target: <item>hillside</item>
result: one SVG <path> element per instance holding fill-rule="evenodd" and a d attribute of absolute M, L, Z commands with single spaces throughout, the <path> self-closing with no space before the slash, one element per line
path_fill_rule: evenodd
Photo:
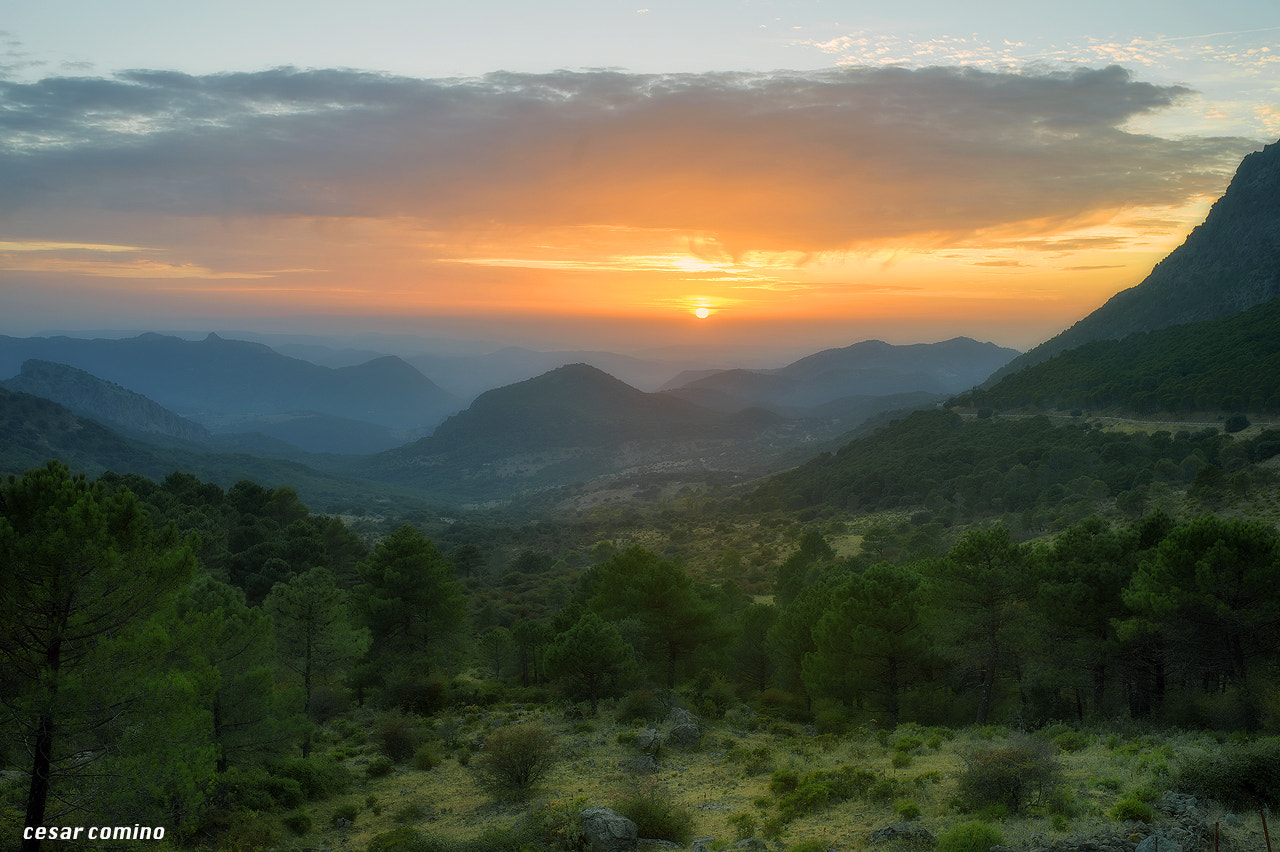
<path fill-rule="evenodd" d="M 0 475 L 17 474 L 57 458 L 73 469 L 95 476 L 107 471 L 138 474 L 158 481 L 179 470 L 227 488 L 244 479 L 272 487 L 288 485 L 318 510 L 340 512 L 389 506 L 393 500 L 400 511 L 420 506 L 426 502 L 408 490 L 327 473 L 300 462 L 260 456 L 262 442 L 252 440 L 240 450 L 233 445 L 244 440 L 244 436 L 214 436 L 215 447 L 179 441 L 163 447 L 128 437 L 92 419 L 78 416 L 66 407 L 41 397 L 0 387 Z M 234 446 L 216 447 L 221 440 Z M 318 464 L 327 461 L 321 457 L 313 457 Z"/>
<path fill-rule="evenodd" d="M 999 409 L 1117 409 L 1141 415 L 1152 414 L 1186 415 L 1195 412 L 1243 412 L 1268 415 L 1280 412 L 1280 300 L 1273 300 L 1234 315 L 1148 332 L 1138 332 L 1119 340 L 1096 340 L 1006 377 L 993 386 L 960 396 L 958 404 Z"/>
<path fill-rule="evenodd" d="M 795 469 L 774 476 L 756 490 L 747 502 L 756 509 L 823 507 L 836 511 L 872 512 L 903 507 L 926 510 L 946 522 L 969 522 L 1004 513 L 1025 513 L 1029 528 L 1059 517 L 1086 514 L 1110 498 L 1125 511 L 1142 512 L 1154 488 L 1192 489 L 1203 469 L 1217 470 L 1212 487 L 1247 495 L 1253 484 L 1247 468 L 1280 454 L 1280 430 L 1265 430 L 1239 442 L 1215 429 L 1147 434 L 1096 429 L 1088 422 L 1056 424 L 1045 416 L 1022 418 L 964 418 L 951 411 L 917 412 L 845 445 L 836 454 L 824 454 Z M 1228 484 L 1224 468 L 1244 473 Z"/>
<path fill-rule="evenodd" d="M 66 365 L 32 359 L 23 363 L 19 375 L 0 384 L 9 390 L 27 393 L 56 402 L 72 410 L 127 431 L 191 441 L 209 440 L 211 434 L 202 426 L 179 416 L 149 399 L 111 382 L 104 381 L 89 373 Z"/>
<path fill-rule="evenodd" d="M 1095 340 L 1123 338 L 1131 334 L 1199 321 L 1244 310 L 1280 296 L 1280 142 L 1245 157 L 1224 194 L 1214 204 L 1203 223 L 1194 229 L 1182 245 L 1161 261 L 1141 283 L 1117 294 L 1101 307 L 1065 331 L 1009 363 L 992 378 L 996 380 L 1062 352 Z"/>

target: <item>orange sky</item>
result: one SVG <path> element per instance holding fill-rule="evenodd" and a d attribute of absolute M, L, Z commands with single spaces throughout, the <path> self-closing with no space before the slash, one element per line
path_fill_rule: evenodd
<path fill-rule="evenodd" d="M 599 71 L 430 81 L 348 71 L 277 71 L 202 77 L 156 72 L 0 86 L 30 121 L 12 140 L 1 177 L 12 189 L 0 203 L 0 282 L 11 335 L 51 328 L 274 327 L 505 335 L 520 326 L 526 343 L 635 350 L 670 343 L 846 345 L 871 336 L 903 344 L 966 336 L 1026 349 L 1055 334 L 1143 276 L 1199 222 L 1255 139 L 1168 137 L 1134 131 L 1130 122 L 1178 107 L 1188 90 L 1145 83 L 1120 67 L 1011 73 L 957 68 L 858 68 L 799 73 L 646 75 Z"/>

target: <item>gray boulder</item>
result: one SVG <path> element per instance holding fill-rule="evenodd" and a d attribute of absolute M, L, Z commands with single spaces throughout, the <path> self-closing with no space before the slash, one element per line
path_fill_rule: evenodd
<path fill-rule="evenodd" d="M 875 844 L 893 841 L 900 841 L 912 845 L 931 847 L 936 844 L 936 837 L 921 825 L 907 822 L 901 822 L 888 825 L 873 831 L 869 834 L 867 839 L 870 844 Z"/>
<path fill-rule="evenodd" d="M 1177 852 L 1182 852 L 1182 846 L 1178 843 L 1172 840 L 1152 834 L 1138 843 L 1135 852 L 1158 852 Z"/>
<path fill-rule="evenodd" d="M 658 730 L 650 728 L 639 732 L 636 737 L 635 743 L 641 752 L 648 755 L 656 756 L 660 750 L 662 739 Z"/>
<path fill-rule="evenodd" d="M 598 806 L 585 809 L 580 814 L 581 823 L 589 852 L 626 852 L 636 847 L 638 838 L 637 827 L 634 822 L 606 807 Z"/>

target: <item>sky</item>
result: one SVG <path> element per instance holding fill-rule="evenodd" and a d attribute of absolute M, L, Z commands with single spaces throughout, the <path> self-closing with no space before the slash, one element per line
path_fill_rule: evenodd
<path fill-rule="evenodd" d="M 1244 155 L 1280 138 L 1280 6 L 1273 0 L 1084 0 L 1070 4 L 931 1 L 910 3 L 741 0 L 444 3 L 419 0 L 227 0 L 215 5 L 133 0 L 9 0 L 0 23 L 0 334 L 115 329 L 392 333 L 483 338 L 547 349 L 598 348 L 635 352 L 694 346 L 801 352 L 873 338 L 907 344 L 967 336 L 1024 350 L 1050 338 L 1143 277 L 1200 222 Z"/>

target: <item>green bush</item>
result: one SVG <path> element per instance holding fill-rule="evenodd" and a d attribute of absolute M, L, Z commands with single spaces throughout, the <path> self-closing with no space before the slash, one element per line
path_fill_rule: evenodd
<path fill-rule="evenodd" d="M 990 847 L 1003 844 L 1003 836 L 997 828 L 987 823 L 979 821 L 969 821 L 961 824 L 943 834 L 938 841 L 935 852 L 989 852 Z"/>
<path fill-rule="evenodd" d="M 405 762 L 413 756 L 420 744 L 422 736 L 419 719 L 396 712 L 383 714 L 375 723 L 371 735 L 382 754 L 395 763 Z"/>
<path fill-rule="evenodd" d="M 385 756 L 379 756 L 370 762 L 366 767 L 366 774 L 371 778 L 376 778 L 385 777 L 391 774 L 394 768 L 394 765 L 391 759 Z"/>
<path fill-rule="evenodd" d="M 1184 759 L 1175 776 L 1174 788 L 1200 797 L 1214 799 L 1229 807 L 1239 809 L 1263 805 L 1280 806 L 1280 738 L 1270 737 L 1247 743 L 1227 743 L 1215 749 L 1213 753 Z"/>
<path fill-rule="evenodd" d="M 1079 751 L 1087 747 L 1091 741 L 1091 737 L 1083 733 L 1072 730 L 1067 730 L 1053 737 L 1052 741 L 1061 751 L 1069 753 Z"/>
<path fill-rule="evenodd" d="M 556 736 L 538 723 L 525 723 L 496 730 L 487 738 L 479 760 L 479 772 L 482 783 L 492 791 L 502 794 L 523 794 L 542 779 L 559 758 Z"/>
<path fill-rule="evenodd" d="M 1143 801 L 1136 794 L 1131 794 L 1116 802 L 1109 811 L 1109 816 L 1118 821 L 1132 820 L 1147 823 L 1153 822 L 1155 816 L 1154 811 L 1150 805 Z"/>
<path fill-rule="evenodd" d="M 789 769 L 778 769 L 773 772 L 770 780 L 769 787 L 770 792 L 776 795 L 782 795 L 794 791 L 798 787 L 800 778 L 799 774 L 795 770 Z"/>
<path fill-rule="evenodd" d="M 294 810 L 282 817 L 282 823 L 295 834 L 300 835 L 304 835 L 312 828 L 312 819 L 309 813 L 303 810 Z"/>
<path fill-rule="evenodd" d="M 301 784 L 292 778 L 273 776 L 263 767 L 246 768 L 232 767 L 218 779 L 214 799 L 227 807 L 238 807 L 256 811 L 271 811 L 279 809 L 300 807 L 306 799 Z"/>
<path fill-rule="evenodd" d="M 787 852 L 827 852 L 829 845 L 827 841 L 822 839 L 814 838 L 793 844 L 787 848 Z"/>
<path fill-rule="evenodd" d="M 753 814 L 746 812 L 741 812 L 727 818 L 728 825 L 733 830 L 736 841 L 742 841 L 753 837 L 760 823 Z"/>
<path fill-rule="evenodd" d="M 896 805 L 894 809 L 898 816 L 904 820 L 911 821 L 920 817 L 921 813 L 919 806 L 912 802 L 901 802 Z"/>
<path fill-rule="evenodd" d="M 638 690 L 628 694 L 618 704 L 615 715 L 619 722 L 626 723 L 645 721 L 661 721 L 665 716 L 667 711 L 665 706 L 657 696 L 648 690 Z"/>
<path fill-rule="evenodd" d="M 429 745 L 420 746 L 414 754 L 413 761 L 413 767 L 418 770 L 423 771 L 429 771 L 435 768 L 440 763 L 441 759 L 439 752 L 434 745 Z"/>
<path fill-rule="evenodd" d="M 1004 746 L 978 750 L 962 755 L 966 766 L 958 778 L 958 794 L 963 807 L 975 811 L 994 805 L 1002 805 L 1010 813 L 1019 814 L 1027 805 L 1058 788 L 1061 783 L 1061 769 L 1053 755 L 1054 746 L 1041 740 L 1021 739 Z"/>
<path fill-rule="evenodd" d="M 903 751 L 896 751 L 891 759 L 891 763 L 894 768 L 905 768 L 910 766 L 914 760 L 910 753 Z"/>
<path fill-rule="evenodd" d="M 292 779 L 298 782 L 304 796 L 309 800 L 325 799 L 332 795 L 344 792 L 349 788 L 353 780 L 351 771 L 334 759 L 314 757 L 306 758 L 295 758 L 283 760 L 270 765 L 269 770 L 273 776 Z"/>
<path fill-rule="evenodd" d="M 638 836 L 642 837 L 670 841 L 682 845 L 688 842 L 693 835 L 694 821 L 692 813 L 675 802 L 665 788 L 656 783 L 645 783 L 632 794 L 616 802 L 612 809 L 636 823 Z"/>
<path fill-rule="evenodd" d="M 344 819 L 354 824 L 360 811 L 360 805 L 353 802 L 346 802 L 335 808 L 331 822 L 336 825 L 338 821 Z"/>

